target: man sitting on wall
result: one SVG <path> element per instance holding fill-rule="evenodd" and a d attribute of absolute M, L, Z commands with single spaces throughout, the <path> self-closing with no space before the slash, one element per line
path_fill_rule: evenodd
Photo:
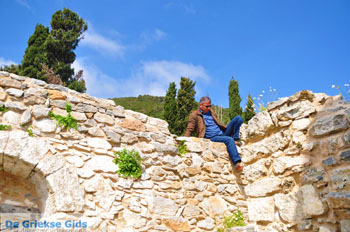
<path fill-rule="evenodd" d="M 198 138 L 207 138 L 214 142 L 221 142 L 225 143 L 228 152 L 231 159 L 235 166 L 236 172 L 241 172 L 243 168 L 240 163 L 241 163 L 241 159 L 238 153 L 235 143 L 239 143 L 239 133 L 240 127 L 243 122 L 242 118 L 239 116 L 234 117 L 228 124 L 227 126 L 220 124 L 217 119 L 217 116 L 214 111 L 211 110 L 211 99 L 207 96 L 205 96 L 200 99 L 199 105 L 200 103 L 199 109 L 195 110 L 190 114 L 188 124 L 185 132 L 185 136 L 189 137 L 196 130 Z"/>

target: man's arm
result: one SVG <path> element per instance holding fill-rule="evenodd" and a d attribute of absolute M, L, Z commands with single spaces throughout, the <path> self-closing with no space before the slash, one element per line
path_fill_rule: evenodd
<path fill-rule="evenodd" d="M 193 132 L 194 132 L 196 125 L 197 121 L 196 123 L 196 118 L 194 114 L 193 116 L 192 112 L 189 117 L 189 122 L 188 120 L 187 128 L 186 128 L 184 136 L 186 137 L 190 137 Z"/>

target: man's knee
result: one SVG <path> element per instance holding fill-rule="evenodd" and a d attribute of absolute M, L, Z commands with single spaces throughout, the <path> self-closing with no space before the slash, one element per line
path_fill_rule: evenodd
<path fill-rule="evenodd" d="M 236 116 L 234 119 L 235 122 L 239 124 L 242 124 L 243 122 L 243 120 L 241 116 Z"/>
<path fill-rule="evenodd" d="M 224 142 L 226 145 L 230 145 L 234 144 L 234 139 L 231 137 L 227 137 Z"/>

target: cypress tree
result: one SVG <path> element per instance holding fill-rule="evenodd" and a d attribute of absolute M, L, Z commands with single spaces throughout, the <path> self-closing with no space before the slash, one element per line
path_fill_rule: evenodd
<path fill-rule="evenodd" d="M 246 105 L 243 117 L 244 118 L 244 122 L 246 123 L 253 117 L 254 117 L 256 113 L 255 114 L 254 106 L 254 102 L 250 94 L 248 96 L 248 100 Z"/>
<path fill-rule="evenodd" d="M 231 121 L 234 117 L 239 115 L 240 117 L 242 114 L 242 109 L 240 105 L 241 101 L 241 98 L 239 92 L 239 88 L 238 81 L 236 80 L 232 77 L 229 84 L 229 116 Z"/>
<path fill-rule="evenodd" d="M 197 105 L 197 104 L 194 97 L 196 92 L 194 89 L 195 84 L 196 83 L 191 80 L 190 79 L 185 77 L 181 77 L 180 85 L 180 89 L 178 90 L 177 105 L 177 123 L 175 131 L 175 134 L 179 135 L 183 134 L 186 128 L 188 120 L 188 117 L 191 112 Z"/>
<path fill-rule="evenodd" d="M 169 125 L 168 127 L 170 132 L 174 134 L 175 133 L 176 133 L 177 113 L 177 108 L 176 93 L 177 91 L 175 82 L 171 82 L 165 96 L 164 101 L 164 117 L 166 121 L 167 121 Z"/>

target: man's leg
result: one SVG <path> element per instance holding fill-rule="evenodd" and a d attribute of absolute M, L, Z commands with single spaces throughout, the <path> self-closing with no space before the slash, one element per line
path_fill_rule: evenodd
<path fill-rule="evenodd" d="M 238 153 L 236 146 L 232 137 L 228 136 L 216 136 L 210 139 L 210 140 L 214 142 L 221 142 L 225 143 L 228 152 L 231 159 L 234 164 L 241 162 L 241 159 Z"/>
<path fill-rule="evenodd" d="M 239 134 L 240 128 L 243 122 L 243 119 L 239 116 L 235 116 L 228 124 L 226 130 L 225 129 L 224 135 L 229 136 L 233 138 L 235 139 L 233 140 L 239 140 Z"/>

